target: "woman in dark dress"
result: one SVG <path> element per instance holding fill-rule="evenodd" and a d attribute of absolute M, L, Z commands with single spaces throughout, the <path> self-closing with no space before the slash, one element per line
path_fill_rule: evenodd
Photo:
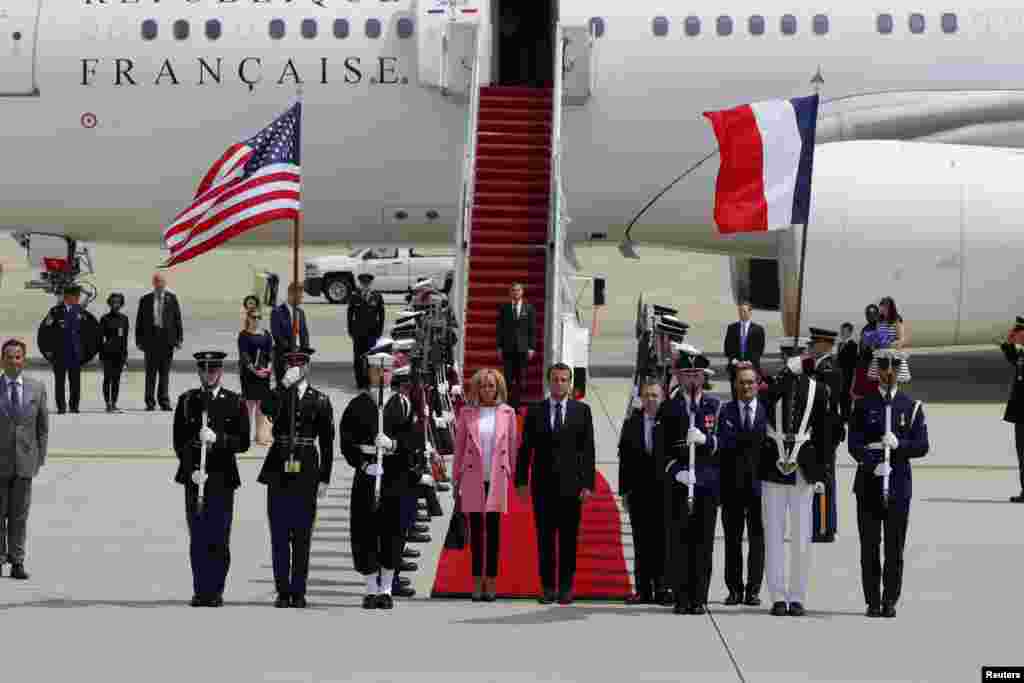
<path fill-rule="evenodd" d="M 130 324 L 128 317 L 120 312 L 126 300 L 122 293 L 111 293 L 107 301 L 111 310 L 100 319 L 100 329 L 102 337 L 100 354 L 103 365 L 103 392 L 107 413 L 121 412 L 117 406 L 121 376 L 127 357 L 128 347 L 127 343 Z"/>
<path fill-rule="evenodd" d="M 269 445 L 269 424 L 260 410 L 260 402 L 270 394 L 270 383 L 272 355 L 272 338 L 269 332 L 261 327 L 261 315 L 258 309 L 252 309 L 247 312 L 246 327 L 240 333 L 238 339 L 240 380 L 244 399 L 251 417 L 255 414 L 253 422 L 256 432 L 254 442 L 259 445 Z"/>

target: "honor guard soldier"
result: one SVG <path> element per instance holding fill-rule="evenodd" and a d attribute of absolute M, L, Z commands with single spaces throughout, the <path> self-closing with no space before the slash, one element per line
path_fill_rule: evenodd
<path fill-rule="evenodd" d="M 81 387 L 81 366 L 93 356 L 89 351 L 89 334 L 95 332 L 96 324 L 89 325 L 85 317 L 92 317 L 80 304 L 81 288 L 75 284 L 64 289 L 63 302 L 52 307 L 39 330 L 39 348 L 52 366 L 55 380 L 55 401 L 59 414 L 65 414 L 69 404 L 71 413 L 79 413 Z M 69 393 L 65 390 L 66 382 L 70 384 Z"/>
<path fill-rule="evenodd" d="M 675 614 L 705 614 L 712 567 L 712 558 L 720 492 L 716 432 L 721 403 L 719 398 L 702 393 L 705 382 L 711 374 L 707 357 L 689 344 L 681 344 L 675 366 L 680 388 L 674 398 L 664 404 L 659 416 L 661 436 L 656 438 L 660 452 L 660 463 L 671 488 L 668 510 L 669 518 L 668 577 L 675 591 Z"/>
<path fill-rule="evenodd" d="M 826 457 L 831 445 L 830 426 L 826 392 L 820 384 L 805 374 L 802 354 L 806 345 L 799 341 L 779 346 L 787 365 L 769 388 L 761 393 L 766 413 L 766 438 L 761 454 L 758 474 L 762 482 L 762 495 L 767 581 L 773 603 L 771 615 L 804 616 L 810 565 L 812 502 L 813 494 L 825 491 Z M 787 591 L 785 577 L 785 534 L 787 516 L 790 520 L 790 577 Z"/>
<path fill-rule="evenodd" d="M 413 471 L 416 456 L 412 411 L 403 397 L 390 394 L 387 375 L 393 363 L 391 354 L 379 353 L 362 357 L 370 386 L 351 401 L 343 414 L 340 425 L 342 455 L 355 470 L 351 498 L 351 547 L 355 568 L 365 578 L 367 591 L 363 601 L 363 609 L 391 609 L 393 605 L 393 583 L 403 546 L 401 496 L 409 494 L 417 478 Z"/>
<path fill-rule="evenodd" d="M 263 413 L 271 419 L 273 440 L 258 477 L 260 483 L 267 485 L 267 503 L 271 537 L 273 573 L 278 596 L 274 607 L 306 607 L 306 590 L 312 532 L 315 519 L 317 498 L 325 498 L 330 482 L 335 434 L 332 405 L 327 396 L 310 385 L 308 378 L 309 358 L 315 352 L 307 347 L 283 354 L 288 367 L 279 386 L 261 404 Z"/>
<path fill-rule="evenodd" d="M 369 273 L 362 273 L 357 277 L 360 289 L 350 295 L 347 315 L 348 331 L 353 342 L 355 375 L 357 386 L 360 390 L 366 388 L 368 379 L 362 359 L 376 343 L 383 333 L 385 316 L 384 302 L 380 293 L 370 289 L 375 276 Z"/>
<path fill-rule="evenodd" d="M 846 439 L 846 430 L 843 422 L 841 396 L 843 382 L 842 369 L 833 353 L 837 332 L 821 328 L 810 327 L 811 351 L 813 355 L 811 376 L 817 381 L 819 387 L 827 392 L 826 405 L 830 422 L 830 431 L 831 441 L 825 455 L 826 476 L 824 481 L 825 493 L 815 493 L 812 506 L 812 542 L 834 542 L 838 527 L 837 514 L 836 481 L 836 450 L 841 442 Z"/>
<path fill-rule="evenodd" d="M 1000 340 L 1000 347 L 1008 361 L 1014 369 L 1012 390 L 1004 415 L 1004 421 L 1015 425 L 1015 443 L 1019 465 L 1020 487 L 1020 494 L 1011 497 L 1009 501 L 1017 503 L 1024 503 L 1024 316 L 1017 316 L 1015 326 L 1008 334 L 1005 340 Z"/>
<path fill-rule="evenodd" d="M 223 606 L 223 594 L 230 561 L 229 541 L 232 523 L 235 491 L 241 484 L 236 455 L 248 451 L 250 444 L 250 427 L 248 414 L 240 395 L 222 387 L 223 361 L 227 354 L 219 351 L 194 353 L 202 388 L 185 391 L 178 400 L 173 427 L 174 448 L 180 463 L 174 481 L 185 486 L 185 507 L 190 536 L 190 552 L 194 591 L 191 606 Z"/>
<path fill-rule="evenodd" d="M 874 356 L 878 366 L 880 383 L 879 390 L 862 398 L 855 406 L 850 426 L 849 451 L 858 464 L 854 485 L 857 502 L 857 517 L 861 548 L 861 568 L 868 617 L 894 617 L 902 586 L 903 559 L 912 489 L 911 459 L 925 456 L 929 450 L 929 439 L 922 405 L 898 389 L 899 377 L 906 365 L 904 353 L 886 349 L 876 351 Z M 879 561 L 884 528 L 884 567 Z"/>

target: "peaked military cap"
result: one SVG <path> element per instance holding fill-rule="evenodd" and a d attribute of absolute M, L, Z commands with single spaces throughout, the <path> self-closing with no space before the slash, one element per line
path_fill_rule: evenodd
<path fill-rule="evenodd" d="M 370 368 L 377 367 L 391 368 L 394 363 L 394 356 L 388 353 L 381 353 L 367 354 L 364 357 Z"/>
<path fill-rule="evenodd" d="M 1016 316 L 1015 330 L 1020 330 L 1024 329 L 1024 316 Z"/>
<path fill-rule="evenodd" d="M 303 347 L 296 350 L 283 353 L 286 362 L 295 365 L 308 363 L 311 356 L 315 353 L 314 349 L 307 347 Z"/>
<path fill-rule="evenodd" d="M 837 331 L 814 327 L 810 327 L 809 329 L 811 341 L 816 341 L 820 340 L 834 342 L 838 335 Z"/>
<path fill-rule="evenodd" d="M 801 337 L 795 340 L 791 337 L 782 339 L 779 345 L 780 353 L 785 357 L 789 357 L 795 355 L 799 355 L 806 351 L 809 340 L 805 337 Z"/>
<path fill-rule="evenodd" d="M 198 367 L 206 369 L 223 367 L 224 360 L 227 356 L 227 352 L 217 351 L 206 351 L 193 354 Z"/>
<path fill-rule="evenodd" d="M 361 273 L 357 276 L 357 280 L 361 282 L 368 281 L 373 281 L 375 277 L 372 273 Z"/>
<path fill-rule="evenodd" d="M 435 285 L 432 278 L 427 278 L 419 281 L 413 286 L 413 290 L 418 290 L 426 288 L 431 288 Z"/>
<path fill-rule="evenodd" d="M 675 368 L 679 370 L 702 370 L 707 377 L 715 373 L 710 369 L 710 360 L 699 350 L 690 344 L 684 343 L 673 344 L 673 349 L 679 353 L 675 363 Z"/>
<path fill-rule="evenodd" d="M 76 296 L 80 295 L 82 292 L 82 287 L 75 284 L 73 284 L 65 288 L 64 293 L 65 295 Z"/>

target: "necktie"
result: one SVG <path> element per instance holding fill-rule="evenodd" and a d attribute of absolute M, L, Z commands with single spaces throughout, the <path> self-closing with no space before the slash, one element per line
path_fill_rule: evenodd
<path fill-rule="evenodd" d="M 157 327 L 162 327 L 163 319 L 163 292 L 157 294 L 157 307 L 155 319 L 155 323 Z"/>
<path fill-rule="evenodd" d="M 10 401 L 12 409 L 15 414 L 19 413 L 20 405 L 18 390 L 18 383 L 14 381 L 10 381 Z"/>
<path fill-rule="evenodd" d="M 520 305 L 516 303 L 515 308 L 515 319 L 518 320 L 520 316 Z"/>
<path fill-rule="evenodd" d="M 751 403 L 746 403 L 746 412 L 745 427 L 746 431 L 750 431 L 752 429 L 753 417 L 753 411 Z"/>
<path fill-rule="evenodd" d="M 747 328 L 745 323 L 741 323 L 741 333 L 740 346 L 741 354 L 746 355 L 747 337 Z"/>
<path fill-rule="evenodd" d="M 555 408 L 554 428 L 553 431 L 558 432 L 561 430 L 563 424 L 562 407 L 561 402 L 557 402 Z"/>
<path fill-rule="evenodd" d="M 648 417 L 644 417 L 644 424 L 645 428 L 644 431 L 645 449 L 649 454 L 652 449 L 652 420 Z"/>

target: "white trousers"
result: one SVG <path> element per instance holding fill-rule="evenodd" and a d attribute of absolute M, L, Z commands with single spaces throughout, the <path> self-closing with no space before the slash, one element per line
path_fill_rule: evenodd
<path fill-rule="evenodd" d="M 811 559 L 812 514 L 813 488 L 803 477 L 798 469 L 796 486 L 763 481 L 762 500 L 765 541 L 766 581 L 772 602 L 804 603 L 806 599 Z M 784 551 L 787 511 L 790 525 L 790 563 L 789 586 L 787 591 L 785 577 L 785 555 Z"/>

